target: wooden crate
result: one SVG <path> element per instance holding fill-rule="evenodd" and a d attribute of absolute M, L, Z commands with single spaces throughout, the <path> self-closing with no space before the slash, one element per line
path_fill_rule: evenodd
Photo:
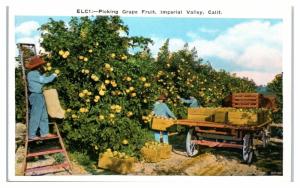
<path fill-rule="evenodd" d="M 174 119 L 166 118 L 154 117 L 152 120 L 152 129 L 156 130 L 165 131 L 166 131 L 166 128 L 170 127 L 175 124 L 175 120 Z"/>
<path fill-rule="evenodd" d="M 259 108 L 261 104 L 261 94 L 257 93 L 234 93 L 232 96 L 232 107 L 237 108 Z"/>
<path fill-rule="evenodd" d="M 134 172 L 134 165 L 135 159 L 132 157 L 127 158 L 129 159 L 123 159 L 115 158 L 113 159 L 114 163 L 113 164 L 110 168 L 111 170 L 121 174 L 126 174 Z"/>
<path fill-rule="evenodd" d="M 157 148 L 148 148 L 144 147 L 141 149 L 141 153 L 143 158 L 146 162 L 155 163 L 160 161 L 163 159 L 160 156 L 160 150 Z"/>
<path fill-rule="evenodd" d="M 259 112 L 246 112 L 234 111 L 230 111 L 232 112 L 228 112 L 228 122 L 233 125 L 257 125 L 261 123 L 262 123 L 263 119 L 263 113 Z"/>
<path fill-rule="evenodd" d="M 191 120 L 206 121 L 213 121 L 213 115 L 190 115 L 189 114 L 188 119 Z"/>
<path fill-rule="evenodd" d="M 159 149 L 159 154 L 161 159 L 169 159 L 171 156 L 172 146 L 167 144 L 163 144 L 165 145 L 161 145 L 157 148 Z"/>
<path fill-rule="evenodd" d="M 122 174 L 126 174 L 130 173 L 134 171 L 134 165 L 135 159 L 132 157 L 130 157 L 126 159 L 121 159 L 103 154 L 99 156 L 98 165 L 99 168 L 108 169 L 115 172 Z"/>
<path fill-rule="evenodd" d="M 215 108 L 188 108 L 188 115 L 187 119 L 191 120 L 208 121 L 213 121 L 213 116 L 216 110 Z"/>
<path fill-rule="evenodd" d="M 164 145 L 159 144 L 161 145 L 154 146 L 150 148 L 146 147 L 144 147 L 141 149 L 141 153 L 143 158 L 146 162 L 155 163 L 161 161 L 163 159 L 169 159 L 171 156 L 172 146 L 168 144 L 162 144 Z"/>
<path fill-rule="evenodd" d="M 224 107 L 220 108 L 216 108 L 216 111 L 214 115 L 214 122 L 219 123 L 227 123 L 228 121 L 228 112 L 231 111 L 235 111 L 236 109 L 237 108 L 227 107 Z"/>
<path fill-rule="evenodd" d="M 226 112 L 218 111 L 216 113 L 215 111 L 214 118 L 214 122 L 219 123 L 226 123 L 228 120 L 228 112 L 224 111 Z"/>

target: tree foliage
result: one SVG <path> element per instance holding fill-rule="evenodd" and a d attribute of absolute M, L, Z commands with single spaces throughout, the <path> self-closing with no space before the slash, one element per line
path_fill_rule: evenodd
<path fill-rule="evenodd" d="M 282 80 L 283 76 L 282 73 L 277 75 L 276 75 L 274 79 L 269 83 L 267 85 L 267 90 L 270 92 L 275 94 L 276 96 L 276 101 L 278 109 L 277 112 L 273 113 L 273 118 L 274 122 L 278 123 L 282 123 L 283 111 L 283 93 Z"/>

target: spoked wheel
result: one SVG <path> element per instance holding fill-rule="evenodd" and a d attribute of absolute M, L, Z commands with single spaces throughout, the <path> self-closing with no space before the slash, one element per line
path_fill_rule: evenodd
<path fill-rule="evenodd" d="M 269 137 L 266 130 L 262 130 L 261 133 L 261 139 L 263 144 L 263 148 L 266 148 L 269 143 Z"/>
<path fill-rule="evenodd" d="M 250 164 L 252 162 L 253 156 L 253 141 L 250 135 L 251 134 L 246 134 L 243 139 L 243 160 L 248 164 Z"/>
<path fill-rule="evenodd" d="M 199 145 L 196 144 L 191 141 L 195 140 L 199 139 L 198 138 L 196 134 L 194 129 L 193 128 L 189 130 L 187 134 L 186 141 L 186 149 L 187 155 L 192 157 L 193 156 L 197 155 L 199 152 Z"/>

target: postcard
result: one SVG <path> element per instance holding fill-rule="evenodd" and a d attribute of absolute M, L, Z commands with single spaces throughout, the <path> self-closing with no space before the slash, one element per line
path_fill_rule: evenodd
<path fill-rule="evenodd" d="M 7 52 L 8 80 L 8 128 L 7 140 L 8 148 L 7 181 L 162 181 L 183 180 L 192 176 L 194 181 L 211 181 L 211 175 L 216 179 L 227 177 L 231 179 L 264 178 L 274 182 L 289 182 L 293 176 L 292 123 L 291 117 L 292 59 L 291 55 L 293 16 L 293 8 L 289 5 L 276 4 L 269 6 L 264 3 L 239 3 L 234 7 L 228 4 L 196 3 L 196 5 L 180 3 L 156 5 L 147 3 L 133 6 L 125 3 L 72 3 L 67 6 L 56 6 L 49 1 L 35 4 L 11 3 L 6 6 L 8 46 Z"/>

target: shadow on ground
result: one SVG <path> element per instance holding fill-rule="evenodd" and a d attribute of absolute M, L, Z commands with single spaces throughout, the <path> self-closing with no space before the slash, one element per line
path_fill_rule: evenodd
<path fill-rule="evenodd" d="M 274 143 L 270 142 L 266 148 L 263 148 L 262 145 L 257 145 L 254 158 L 252 164 L 265 173 L 265 175 L 282 175 L 283 157 L 283 148 L 281 143 Z M 239 163 L 244 164 L 242 160 L 242 154 L 241 150 L 237 149 L 225 148 L 212 148 L 201 146 L 199 150 L 200 150 L 199 154 L 196 157 L 202 154 L 209 153 L 215 155 L 217 159 L 221 157 L 222 158 L 226 158 L 226 160 L 234 160 Z M 175 151 L 185 152 L 185 134 L 175 135 L 170 138 L 170 143 L 173 147 Z"/>

